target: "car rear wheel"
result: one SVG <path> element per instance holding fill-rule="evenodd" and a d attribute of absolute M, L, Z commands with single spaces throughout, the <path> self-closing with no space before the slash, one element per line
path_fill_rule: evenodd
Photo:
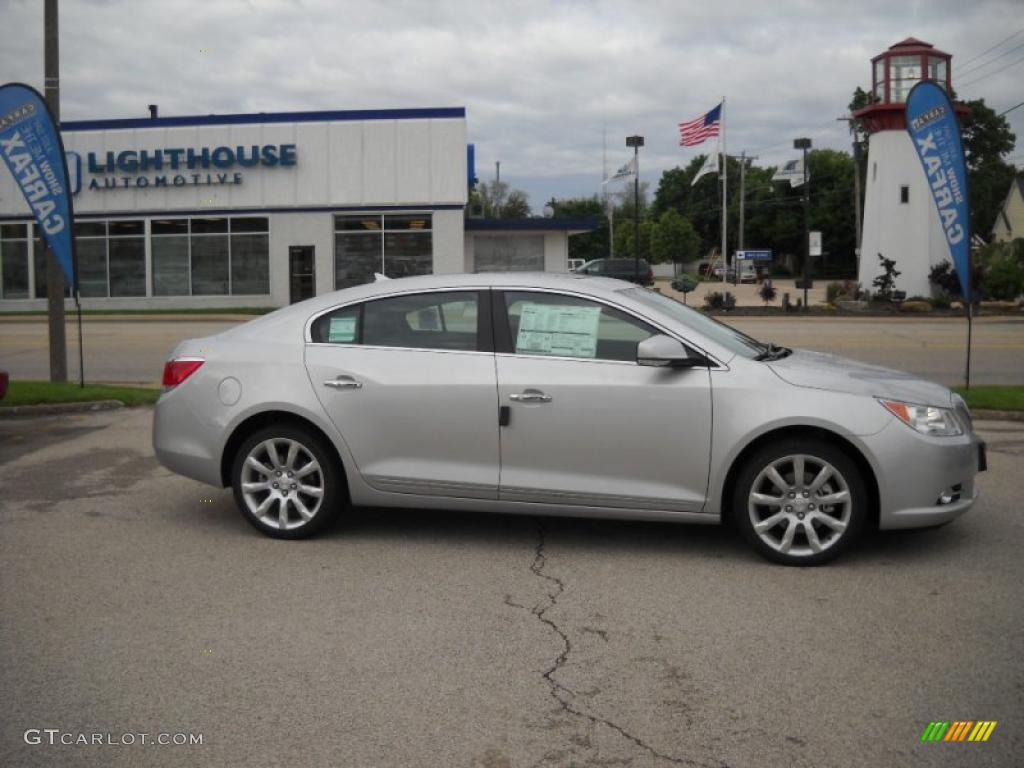
<path fill-rule="evenodd" d="M 858 538 L 867 516 L 865 484 L 858 467 L 844 452 L 832 444 L 818 440 L 787 440 L 759 449 L 749 460 L 741 471 L 735 487 L 733 502 L 734 518 L 744 536 L 762 556 L 774 562 L 789 565 L 820 565 L 833 559 L 844 551 Z"/>
<path fill-rule="evenodd" d="M 272 537 L 291 539 L 305 538 L 318 532 L 334 517 L 344 497 L 343 475 L 335 457 L 319 437 L 300 427 L 283 425 L 267 427 L 256 432 L 243 441 L 235 457 L 232 473 L 233 489 L 236 503 L 247 520 L 260 531 Z"/>

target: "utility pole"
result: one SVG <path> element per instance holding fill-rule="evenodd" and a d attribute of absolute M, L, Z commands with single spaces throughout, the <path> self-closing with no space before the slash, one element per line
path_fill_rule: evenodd
<path fill-rule="evenodd" d="M 51 382 L 68 382 L 64 297 L 65 283 L 62 271 L 54 253 L 40 232 L 38 242 L 43 244 L 46 262 L 48 311 L 49 367 Z M 44 96 L 59 130 L 60 122 L 58 0 L 45 0 L 44 13 Z"/>
<path fill-rule="evenodd" d="M 744 250 L 745 242 L 745 173 L 747 162 L 759 159 L 759 156 L 746 156 L 744 150 L 740 156 L 741 165 L 740 186 L 739 228 L 738 235 L 738 250 Z"/>

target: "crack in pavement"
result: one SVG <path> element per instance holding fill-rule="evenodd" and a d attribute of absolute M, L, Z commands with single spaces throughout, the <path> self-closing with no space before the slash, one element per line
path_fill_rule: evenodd
<path fill-rule="evenodd" d="M 594 725 L 603 725 L 657 758 L 681 765 L 701 766 L 719 768 L 728 768 L 724 763 L 703 763 L 678 757 L 660 752 L 621 726 L 607 719 L 588 714 L 574 706 L 566 697 L 575 697 L 576 693 L 556 680 L 555 675 L 566 662 L 572 650 L 572 645 L 568 634 L 554 621 L 546 616 L 547 612 L 556 606 L 559 598 L 565 590 L 565 585 L 559 578 L 545 573 L 547 558 L 545 552 L 546 541 L 543 520 L 537 520 L 538 538 L 534 560 L 529 567 L 532 573 L 552 585 L 552 589 L 547 592 L 547 603 L 533 607 L 531 612 L 538 620 L 547 626 L 561 638 L 564 647 L 553 664 L 542 676 L 548 684 L 550 694 L 564 711 L 574 716 L 587 720 Z M 509 596 L 506 596 L 505 604 L 514 606 Z"/>

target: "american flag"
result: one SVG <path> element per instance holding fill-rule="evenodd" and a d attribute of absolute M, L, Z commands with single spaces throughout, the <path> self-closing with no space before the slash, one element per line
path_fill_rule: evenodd
<path fill-rule="evenodd" d="M 679 146 L 692 146 L 700 144 L 708 138 L 719 135 L 722 104 L 719 104 L 707 113 L 693 120 L 679 124 L 680 139 Z"/>

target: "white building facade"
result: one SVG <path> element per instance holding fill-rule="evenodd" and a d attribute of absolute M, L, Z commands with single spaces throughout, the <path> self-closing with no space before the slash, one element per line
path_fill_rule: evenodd
<path fill-rule="evenodd" d="M 375 272 L 393 277 L 429 273 L 460 272 L 470 270 L 463 220 L 472 168 L 468 167 L 465 108 L 419 109 L 231 115 L 66 122 L 61 127 L 71 173 L 81 296 L 85 308 L 134 309 L 279 306 L 320 293 L 372 280 Z M 42 310 L 46 305 L 45 256 L 26 204 L 9 173 L 0 173 L 0 310 Z"/>

